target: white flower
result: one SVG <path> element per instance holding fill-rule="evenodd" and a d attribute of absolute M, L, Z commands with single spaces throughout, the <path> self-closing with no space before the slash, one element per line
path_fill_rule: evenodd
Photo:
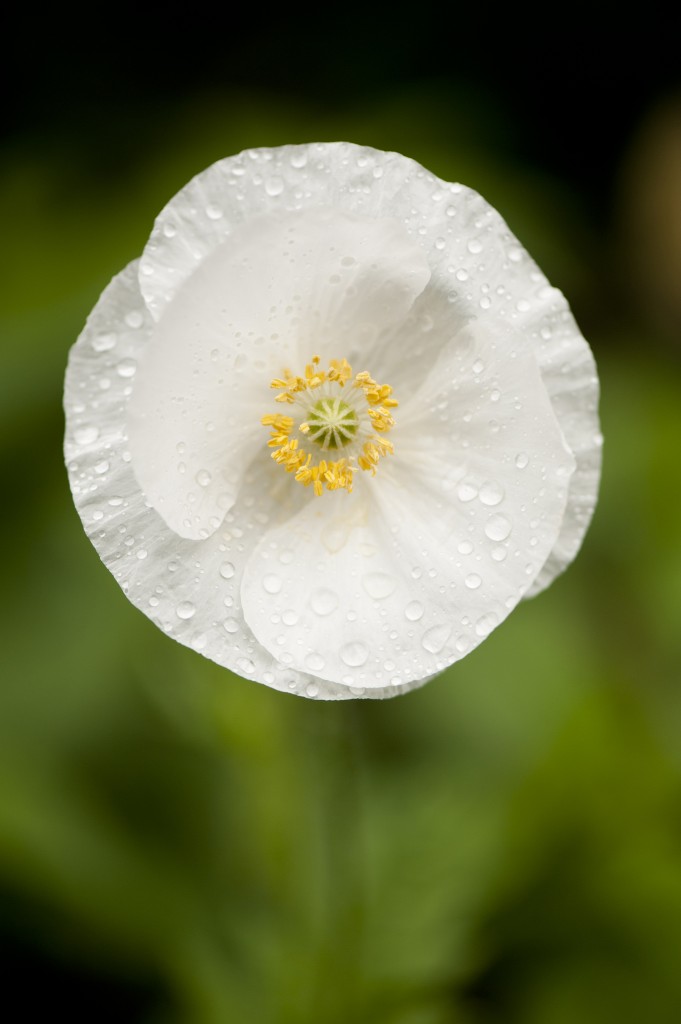
<path fill-rule="evenodd" d="M 596 503 L 600 458 L 595 361 L 560 292 L 552 288 L 494 210 L 473 190 L 441 181 L 406 157 L 338 142 L 256 150 L 223 160 L 197 176 L 162 210 L 141 259 L 127 267 L 106 289 L 71 354 L 66 381 L 66 456 L 75 503 L 95 547 L 132 602 L 171 636 L 231 670 L 279 689 L 318 698 L 387 697 L 416 687 L 473 649 L 526 596 L 544 588 L 576 555 Z"/>

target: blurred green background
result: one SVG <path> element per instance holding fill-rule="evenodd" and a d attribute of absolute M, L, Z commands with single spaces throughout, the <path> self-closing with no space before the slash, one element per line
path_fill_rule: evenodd
<path fill-rule="evenodd" d="M 299 10 L 281 21 L 258 9 L 241 12 L 241 27 L 191 11 L 181 25 L 151 12 L 112 11 L 105 29 L 65 23 L 65 12 L 16 19 L 0 186 L 3 261 L 0 353 L 3 567 L 0 708 L 0 966 L 5 1004 L 18 997 L 23 1021 L 64 1012 L 72 1022 L 318 1024 L 571 1024 L 681 1021 L 681 350 L 681 98 L 675 27 L 651 5 L 629 25 L 595 4 L 551 14 L 452 11 L 332 12 L 333 32 Z M 238 679 L 167 639 L 127 602 L 85 538 L 69 494 L 62 458 L 61 391 L 67 352 L 105 283 L 143 247 L 155 214 L 175 191 L 208 163 L 245 147 L 338 138 L 404 152 L 444 178 L 472 185 L 496 206 L 570 303 L 596 355 L 601 375 L 605 463 L 600 505 L 579 560 L 541 599 L 524 604 L 475 653 L 418 692 L 383 703 L 315 704 Z"/>

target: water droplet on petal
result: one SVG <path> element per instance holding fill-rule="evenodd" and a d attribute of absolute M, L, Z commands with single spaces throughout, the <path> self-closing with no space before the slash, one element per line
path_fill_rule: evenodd
<path fill-rule="evenodd" d="M 225 579 L 230 579 L 234 576 L 235 572 L 235 567 L 230 561 L 226 561 L 221 564 L 219 571 L 221 576 Z"/>
<path fill-rule="evenodd" d="M 305 658 L 305 665 L 308 670 L 312 672 L 320 671 L 324 668 L 325 662 L 323 657 L 316 652 L 310 652 Z"/>
<path fill-rule="evenodd" d="M 209 219 L 214 220 L 218 220 L 222 218 L 224 214 L 222 208 L 215 204 L 209 204 L 206 208 L 206 214 Z"/>
<path fill-rule="evenodd" d="M 518 469 L 525 469 L 529 462 L 529 457 L 526 453 L 522 452 L 516 455 L 515 460 L 515 464 Z"/>
<path fill-rule="evenodd" d="M 287 609 L 282 614 L 282 621 L 285 625 L 290 626 L 295 625 L 298 621 L 298 616 L 296 612 L 292 609 Z"/>
<path fill-rule="evenodd" d="M 462 481 L 458 486 L 457 491 L 457 495 L 460 501 L 467 502 L 472 500 L 478 496 L 478 490 L 476 486 L 470 482 Z"/>
<path fill-rule="evenodd" d="M 476 573 L 472 573 L 465 577 L 465 585 L 470 589 L 475 589 L 479 588 L 482 583 L 482 578 Z"/>
<path fill-rule="evenodd" d="M 451 633 L 451 627 L 447 624 L 441 624 L 430 628 L 424 634 L 421 641 L 424 649 L 433 654 L 437 654 L 443 649 L 447 642 Z"/>
<path fill-rule="evenodd" d="M 176 609 L 176 613 L 179 618 L 185 620 L 191 619 L 194 615 L 196 610 L 194 604 L 188 601 L 184 601 L 177 605 Z"/>
<path fill-rule="evenodd" d="M 327 588 L 319 588 L 313 592 L 310 599 L 310 603 L 313 611 L 320 616 L 326 616 L 335 611 L 339 603 L 337 594 L 333 591 Z"/>
<path fill-rule="evenodd" d="M 511 522 L 504 515 L 493 515 L 488 520 L 485 526 L 484 531 L 487 537 L 492 540 L 497 542 L 505 540 L 511 532 L 512 526 Z"/>
<path fill-rule="evenodd" d="M 340 654 L 342 661 L 349 667 L 358 668 L 365 664 L 368 657 L 368 651 L 366 647 L 362 642 L 355 641 L 345 644 L 341 649 Z"/>
<path fill-rule="evenodd" d="M 281 590 L 282 582 L 279 576 L 275 574 L 267 574 L 263 580 L 263 587 L 268 594 L 275 595 Z"/>
<path fill-rule="evenodd" d="M 207 470 L 203 469 L 197 473 L 195 478 L 197 483 L 202 487 L 206 487 L 211 483 L 212 477 L 210 473 Z"/>
<path fill-rule="evenodd" d="M 225 620 L 223 624 L 224 628 L 227 632 L 231 634 L 236 633 L 239 629 L 239 622 L 232 617 L 230 617 Z"/>
<path fill-rule="evenodd" d="M 505 492 L 502 486 L 493 481 L 487 481 L 481 486 L 479 495 L 480 500 L 484 505 L 491 506 L 497 505 L 504 499 Z"/>
<path fill-rule="evenodd" d="M 424 611 L 423 605 L 418 601 L 412 601 L 405 607 L 405 616 L 408 620 L 413 622 L 421 619 L 423 615 Z"/>
<path fill-rule="evenodd" d="M 483 637 L 487 637 L 498 624 L 498 617 L 493 613 L 487 613 L 478 619 L 475 626 L 475 631 L 478 636 Z"/>
<path fill-rule="evenodd" d="M 268 195 L 275 196 L 281 194 L 284 188 L 284 182 L 282 178 L 277 176 L 273 176 L 266 181 L 265 185 L 265 189 Z"/>
<path fill-rule="evenodd" d="M 87 445 L 92 443 L 97 440 L 99 433 L 98 428 L 91 426 L 84 426 L 74 430 L 74 439 L 78 445 Z"/>
<path fill-rule="evenodd" d="M 97 335 L 91 340 L 92 347 L 95 351 L 100 352 L 108 351 L 115 347 L 117 336 L 113 333 L 107 333 L 103 334 Z"/>
<path fill-rule="evenodd" d="M 244 673 L 252 673 L 255 668 L 254 664 L 250 659 L 245 657 L 240 657 L 237 661 L 236 665 L 239 672 Z"/>
<path fill-rule="evenodd" d="M 314 683 L 309 683 L 306 687 L 306 693 L 308 697 L 313 698 L 317 697 L 319 693 L 319 686 Z"/>
<path fill-rule="evenodd" d="M 120 361 L 117 365 L 116 369 L 119 376 L 123 378 L 131 378 L 136 374 L 137 364 L 135 360 L 130 358 L 127 358 Z"/>
<path fill-rule="evenodd" d="M 388 597 L 394 593 L 398 584 L 397 580 L 385 573 L 376 572 L 367 574 L 362 577 L 362 585 L 367 594 L 374 600 L 382 600 Z"/>

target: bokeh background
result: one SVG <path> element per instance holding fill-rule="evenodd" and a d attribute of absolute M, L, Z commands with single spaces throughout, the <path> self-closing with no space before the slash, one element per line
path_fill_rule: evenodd
<path fill-rule="evenodd" d="M 559 8 L 435 8 L 240 10 L 238 21 L 205 11 L 99 9 L 97 25 L 66 10 L 16 12 L 5 42 L 6 91 L 0 193 L 2 236 L 0 390 L 2 586 L 0 590 L 0 965 L 4 1004 L 18 998 L 20 1020 L 63 1014 L 71 1021 L 143 1024 L 574 1024 L 676 1024 L 681 1018 L 681 82 L 678 60 L 679 20 L 650 2 L 627 19 L 619 6 L 595 3 Z M 605 462 L 600 506 L 579 559 L 540 599 L 526 603 L 474 653 L 421 691 L 383 703 L 315 704 L 234 677 L 166 638 L 127 602 L 86 539 L 72 505 L 62 461 L 61 390 L 68 349 L 109 277 L 140 252 L 158 210 L 190 177 L 216 159 L 247 147 L 340 138 L 407 153 L 447 180 L 460 180 L 483 192 L 566 296 L 596 354 L 601 376 Z"/>

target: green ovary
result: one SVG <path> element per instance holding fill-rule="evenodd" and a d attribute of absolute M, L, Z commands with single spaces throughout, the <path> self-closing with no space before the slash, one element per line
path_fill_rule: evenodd
<path fill-rule="evenodd" d="M 308 437 L 325 450 L 336 450 L 344 447 L 355 439 L 359 424 L 359 419 L 354 409 L 348 404 L 339 398 L 324 398 L 317 401 L 310 411 L 308 416 L 307 423 L 309 427 Z"/>

